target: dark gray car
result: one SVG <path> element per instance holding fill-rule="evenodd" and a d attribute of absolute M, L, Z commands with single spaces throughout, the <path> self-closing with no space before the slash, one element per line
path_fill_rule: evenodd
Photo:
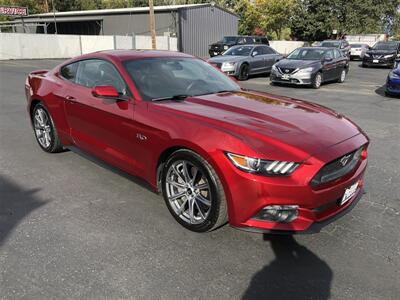
<path fill-rule="evenodd" d="M 239 80 L 247 80 L 250 75 L 270 72 L 273 65 L 278 61 L 284 57 L 270 47 L 265 45 L 244 45 L 242 46 L 233 46 L 221 55 L 209 59 L 208 62 L 217 67 L 227 74 L 235 77 Z"/>
<path fill-rule="evenodd" d="M 288 55 L 287 58 L 281 60 L 273 66 L 270 76 L 271 83 L 283 83 L 299 85 L 310 85 L 315 88 L 319 88 L 323 82 L 334 81 L 343 82 L 349 69 L 349 58 L 336 48 L 310 47 L 301 47 L 303 48 L 298 48 Z"/>

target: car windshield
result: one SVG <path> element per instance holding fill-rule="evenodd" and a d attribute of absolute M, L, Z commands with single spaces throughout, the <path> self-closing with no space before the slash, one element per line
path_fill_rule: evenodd
<path fill-rule="evenodd" d="M 223 43 L 229 43 L 236 42 L 237 37 L 232 36 L 228 36 L 223 38 Z"/>
<path fill-rule="evenodd" d="M 287 57 L 287 59 L 304 60 L 321 60 L 325 52 L 326 51 L 321 49 L 303 48 L 299 48 L 290 53 Z"/>
<path fill-rule="evenodd" d="M 332 47 L 339 48 L 341 44 L 341 42 L 339 41 L 326 41 L 321 43 L 321 47 Z"/>
<path fill-rule="evenodd" d="M 253 47 L 251 46 L 243 46 L 239 47 L 233 47 L 227 50 L 223 55 L 240 56 L 249 56 Z"/>
<path fill-rule="evenodd" d="M 125 61 L 124 65 L 139 92 L 144 100 L 173 97 L 179 95 L 194 96 L 217 93 L 224 91 L 240 91 L 240 86 L 209 64 L 200 59 L 192 58 L 181 58 L 165 57 L 163 58 L 148 58 Z"/>
<path fill-rule="evenodd" d="M 378 43 L 372 48 L 375 50 L 395 50 L 397 49 L 397 45 L 399 44 L 395 43 Z"/>

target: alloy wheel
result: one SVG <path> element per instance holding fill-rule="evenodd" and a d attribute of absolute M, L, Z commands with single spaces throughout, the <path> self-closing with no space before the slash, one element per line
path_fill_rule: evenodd
<path fill-rule="evenodd" d="M 189 224 L 200 224 L 204 222 L 210 214 L 212 201 L 210 185 L 207 178 L 198 167 L 186 160 L 178 160 L 171 164 L 167 172 L 165 184 L 167 198 L 170 205 L 176 215 L 185 222 Z"/>
<path fill-rule="evenodd" d="M 344 82 L 345 80 L 346 75 L 346 71 L 344 70 L 342 70 L 340 80 L 340 82 Z"/>
<path fill-rule="evenodd" d="M 47 113 L 43 108 L 40 107 L 35 110 L 34 117 L 34 128 L 36 137 L 39 143 L 42 147 L 46 149 L 50 147 L 52 142 L 52 128 L 50 119 Z"/>

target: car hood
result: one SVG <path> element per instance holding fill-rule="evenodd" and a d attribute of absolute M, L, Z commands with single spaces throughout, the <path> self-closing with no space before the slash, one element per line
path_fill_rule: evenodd
<path fill-rule="evenodd" d="M 319 60 L 304 60 L 286 59 L 282 59 L 275 65 L 281 68 L 288 68 L 290 69 L 303 68 L 311 66 L 316 66 L 321 63 Z"/>
<path fill-rule="evenodd" d="M 368 50 L 367 52 L 368 54 L 379 55 L 384 55 L 395 54 L 396 52 L 396 50 Z"/>
<path fill-rule="evenodd" d="M 247 57 L 241 56 L 224 55 L 220 55 L 209 59 L 208 62 L 213 63 L 233 62 L 238 62 L 245 59 Z"/>
<path fill-rule="evenodd" d="M 155 104 L 159 107 L 163 106 L 174 110 L 175 115 L 180 113 L 184 116 L 194 118 L 203 124 L 207 123 L 241 139 L 254 150 L 267 156 L 271 151 L 271 146 L 281 149 L 293 149 L 289 152 L 296 153 L 296 159 L 305 160 L 311 155 L 359 134 L 360 130 L 356 125 L 341 115 L 327 108 L 315 104 L 289 98 L 254 92 L 239 91 L 191 97 L 182 102 L 162 102 Z"/>

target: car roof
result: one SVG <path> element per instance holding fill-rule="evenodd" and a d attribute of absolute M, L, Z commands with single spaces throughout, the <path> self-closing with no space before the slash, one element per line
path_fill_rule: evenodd
<path fill-rule="evenodd" d="M 325 50 L 323 51 L 330 49 L 338 49 L 334 47 L 299 47 L 298 50 L 299 48 L 304 49 L 312 49 Z"/>
<path fill-rule="evenodd" d="M 194 57 L 191 55 L 180 52 L 164 50 L 106 50 L 104 51 L 96 52 L 107 56 L 111 56 L 118 59 L 122 61 L 130 59 L 144 58 L 159 57 Z"/>

